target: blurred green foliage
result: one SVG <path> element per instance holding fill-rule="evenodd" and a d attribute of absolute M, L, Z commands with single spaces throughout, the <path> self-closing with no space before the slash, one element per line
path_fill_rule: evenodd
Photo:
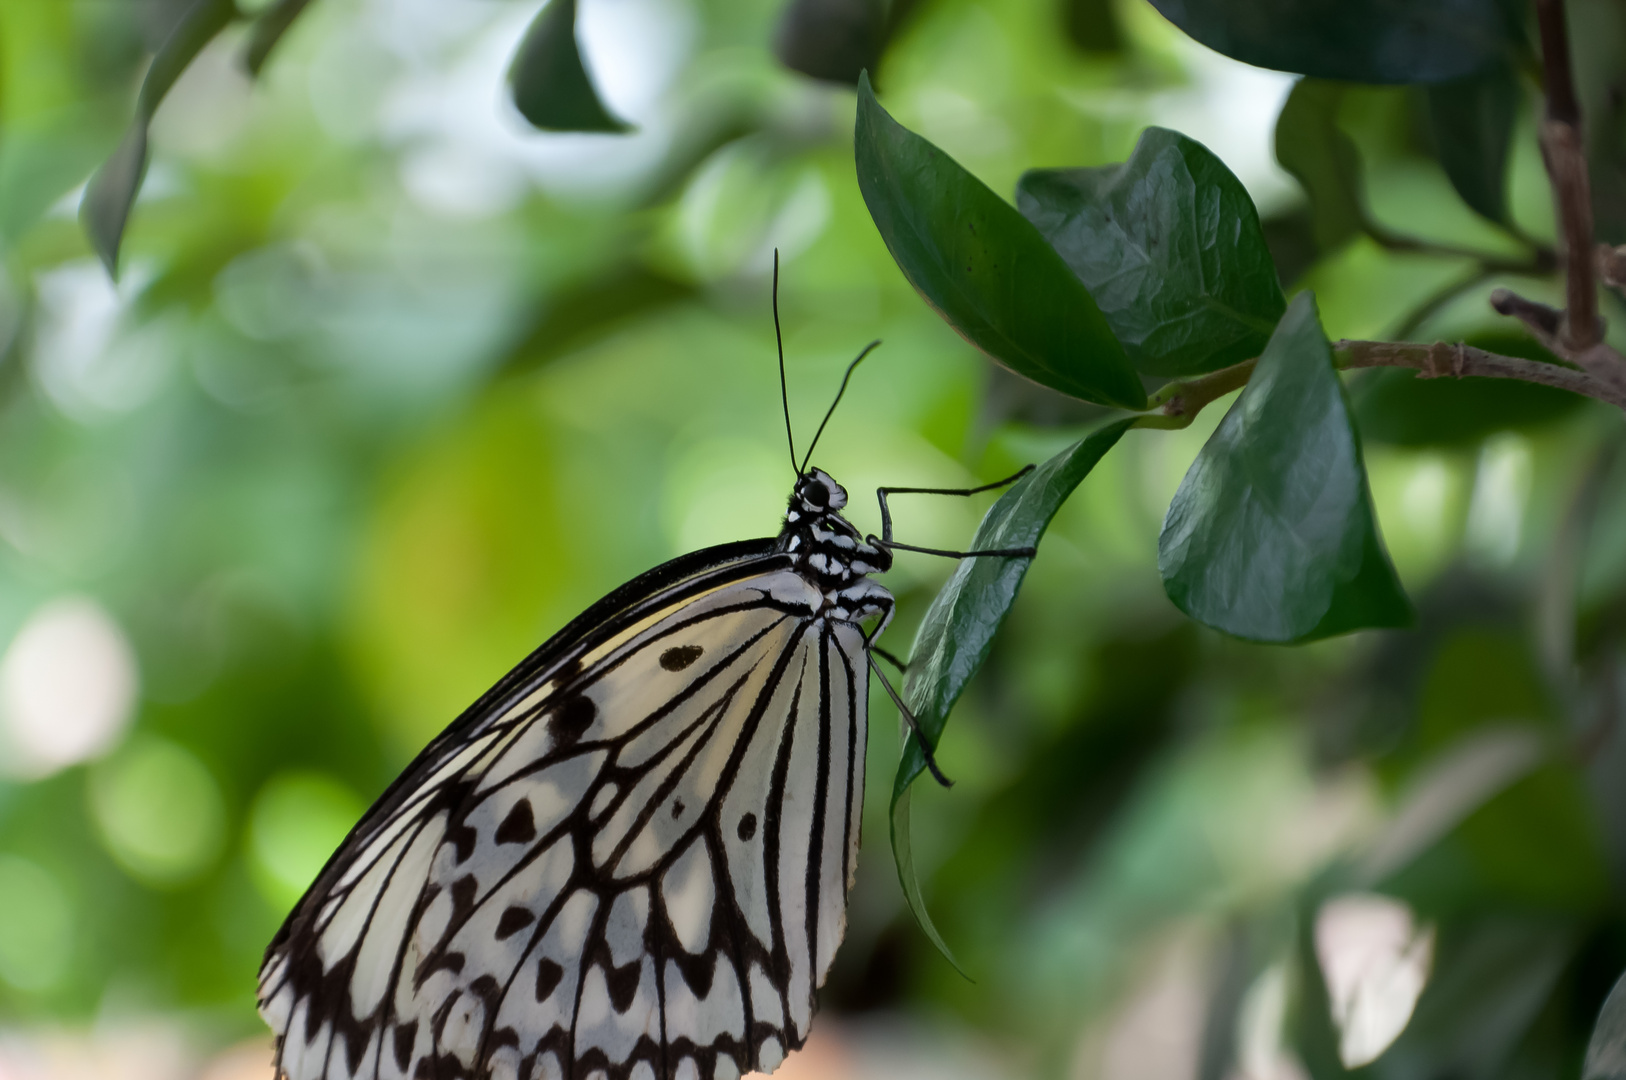
<path fill-rule="evenodd" d="M 182 0 L 0 0 L 0 641 L 18 641 L 57 600 L 90 597 L 115 643 L 63 652 L 64 675 L 0 668 L 0 1023 L 86 1022 L 111 1010 L 188 1014 L 213 1041 L 254 1033 L 253 978 L 265 942 L 351 822 L 429 737 L 540 640 L 620 581 L 684 550 L 775 530 L 787 486 L 767 277 L 777 247 L 794 422 L 808 433 L 858 347 L 881 337 L 821 446 L 819 463 L 849 487 L 859 527 L 879 527 L 865 492 L 883 483 L 961 487 L 1062 452 L 1105 413 L 994 368 L 921 302 L 876 231 L 854 170 L 854 93 L 787 70 L 775 55 L 850 76 L 846 57 L 790 49 L 784 36 L 819 10 L 718 0 L 582 0 L 575 34 L 605 108 L 636 130 L 621 136 L 532 132 L 504 97 L 507 65 L 539 5 L 506 0 L 318 0 L 300 14 L 252 81 L 240 62 L 264 28 L 239 22 L 202 50 L 151 117 L 149 166 L 112 285 L 78 223 L 81 186 L 126 132 L 148 64 L 188 7 Z M 1347 380 L 1378 528 L 1419 622 L 1291 649 L 1245 644 L 1187 621 L 1166 598 L 1156 564 L 1161 517 L 1222 412 L 1210 408 L 1189 429 L 1124 437 L 1060 509 L 1016 604 L 937 753 L 956 788 L 913 792 L 913 856 L 939 929 L 975 982 L 957 977 L 910 920 L 884 840 L 897 753 L 891 704 L 874 693 L 864 857 L 825 1009 L 852 1017 L 917 1013 L 951 1044 L 988 1043 L 1013 1075 L 1111 1076 L 1127 1039 L 1154 1074 L 1220 1080 L 1247 1056 L 1295 1054 L 1315 1078 L 1343 1074 L 1313 942 L 1318 904 L 1338 892 L 1380 891 L 1435 929 L 1432 974 L 1392 1050 L 1354 1073 L 1395 1078 L 1575 1075 L 1603 1000 L 1626 964 L 1626 739 L 1617 720 L 1626 629 L 1626 480 L 1618 415 L 1540 388 L 1372 372 Z M 1080 32 L 1096 3 L 927 0 L 893 5 L 873 78 L 890 113 L 1008 203 L 1025 171 L 1124 163 L 1149 124 L 1177 129 L 1221 159 L 1251 196 L 1284 289 L 1314 288 L 1328 338 L 1400 334 L 1519 351 L 1484 300 L 1496 283 L 1556 297 L 1536 251 L 1554 232 L 1525 83 L 1513 100 L 1506 183 L 1465 191 L 1463 160 L 1501 151 L 1429 126 L 1478 106 L 1434 91 L 1292 82 L 1200 49 L 1140 0 L 1111 4 L 1110 33 Z M 1605 102 L 1625 54 L 1605 4 L 1573 5 L 1584 91 Z M 900 540 L 961 547 L 993 495 L 974 502 L 914 499 L 896 513 Z M 906 554 L 892 575 L 901 650 L 952 566 Z M 89 699 L 109 734 L 56 766 L 42 705 Z M 122 647 L 140 675 L 134 698 L 99 700 Z M 1175 1051 L 1134 1035 L 1151 1008 Z"/>

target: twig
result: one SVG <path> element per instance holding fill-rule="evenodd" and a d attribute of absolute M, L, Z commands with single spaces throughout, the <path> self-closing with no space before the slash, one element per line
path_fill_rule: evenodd
<path fill-rule="evenodd" d="M 1618 292 L 1626 294 L 1626 247 L 1616 247 L 1605 244 L 1598 244 L 1596 251 L 1596 268 L 1603 283 Z"/>
<path fill-rule="evenodd" d="M 1421 378 L 1454 377 L 1477 377 L 1510 379 L 1550 386 L 1597 399 L 1626 411 L 1626 390 L 1612 380 L 1603 379 L 1588 370 L 1497 354 L 1467 345 L 1438 342 L 1427 344 L 1340 340 L 1333 345 L 1335 367 L 1344 370 L 1380 367 L 1398 367 L 1416 370 Z M 1205 405 L 1245 385 L 1257 364 L 1256 358 L 1192 379 L 1169 383 L 1150 398 L 1148 411 L 1137 420 L 1137 427 L 1176 429 L 1186 427 Z"/>
<path fill-rule="evenodd" d="M 1577 347 L 1566 332 L 1571 327 L 1566 313 L 1523 297 L 1507 289 L 1498 289 L 1491 292 L 1490 305 L 1499 313 L 1518 318 L 1542 345 L 1557 356 L 1587 371 L 1594 379 L 1611 387 L 1617 392 L 1626 394 L 1626 358 L 1600 338 L 1585 347 Z"/>
<path fill-rule="evenodd" d="M 1626 391 L 1626 358 L 1603 342 L 1604 327 L 1598 313 L 1596 266 L 1600 253 L 1595 249 L 1589 178 L 1585 156 L 1580 107 L 1573 82 L 1564 0 L 1536 0 L 1535 6 L 1542 48 L 1546 106 L 1539 137 L 1543 160 L 1551 184 L 1561 236 L 1565 273 L 1566 307 L 1562 312 L 1523 298 L 1507 290 L 1497 290 L 1490 299 L 1496 311 L 1519 318 L 1545 346 L 1559 356 L 1581 366 L 1598 381 L 1609 384 L 1616 392 Z"/>
<path fill-rule="evenodd" d="M 1579 104 L 1575 91 L 1571 65 L 1564 0 L 1538 0 L 1535 5 L 1543 56 L 1546 109 L 1539 136 L 1544 163 L 1552 185 L 1561 232 L 1566 274 L 1566 319 L 1560 335 L 1569 350 L 1583 352 L 1602 339 L 1593 269 L 1593 220 Z"/>

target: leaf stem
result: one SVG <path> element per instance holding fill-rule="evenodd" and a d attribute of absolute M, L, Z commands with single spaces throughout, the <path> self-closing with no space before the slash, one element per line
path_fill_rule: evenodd
<path fill-rule="evenodd" d="M 1597 399 L 1626 411 L 1626 391 L 1613 381 L 1579 368 L 1502 355 L 1458 343 L 1415 343 L 1341 340 L 1333 344 L 1334 366 L 1341 370 L 1380 367 L 1402 367 L 1419 371 L 1419 378 L 1474 377 L 1510 379 L 1550 386 Z M 1253 359 L 1191 379 L 1171 382 L 1150 397 L 1148 411 L 1135 420 L 1136 428 L 1183 429 L 1207 404 L 1246 385 L 1257 362 Z"/>

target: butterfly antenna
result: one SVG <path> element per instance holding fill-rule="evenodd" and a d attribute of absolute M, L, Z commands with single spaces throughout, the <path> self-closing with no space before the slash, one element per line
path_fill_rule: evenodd
<path fill-rule="evenodd" d="M 814 439 L 802 461 L 797 475 L 804 474 L 819 439 L 844 394 L 854 370 L 881 343 L 878 339 L 868 344 L 847 368 L 837 394 L 817 430 Z"/>
<path fill-rule="evenodd" d="M 772 289 L 772 307 L 775 327 L 782 395 L 782 403 L 790 455 L 792 466 L 800 480 L 804 470 L 797 467 L 791 423 L 788 406 L 788 394 L 781 327 L 777 299 L 777 294 L 779 275 L 779 252 L 775 247 L 774 254 Z"/>

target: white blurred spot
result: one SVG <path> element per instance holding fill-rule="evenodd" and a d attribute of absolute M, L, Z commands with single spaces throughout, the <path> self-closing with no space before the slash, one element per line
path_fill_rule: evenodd
<path fill-rule="evenodd" d="M 1355 1068 L 1375 1060 L 1403 1032 L 1427 980 L 1433 955 L 1434 928 L 1416 926 L 1410 908 L 1398 900 L 1375 894 L 1349 894 L 1326 901 L 1317 915 L 1314 933 L 1317 956 L 1325 978 L 1333 1020 L 1340 1032 L 1339 1053 L 1346 1068 Z"/>
<path fill-rule="evenodd" d="M 91 259 L 65 264 L 36 276 L 40 315 L 31 358 L 33 373 L 48 397 L 67 416 L 85 423 L 134 410 L 151 399 L 174 368 L 178 317 L 150 319 L 135 327 L 120 324 L 131 297 L 138 294 L 147 279 L 140 267 L 127 268 L 118 287 L 111 282 L 101 264 Z"/>
<path fill-rule="evenodd" d="M 137 663 L 129 642 L 109 614 L 94 601 L 84 597 L 65 597 L 50 602 L 36 610 L 14 637 L 0 661 L 0 725 L 5 745 L 0 770 L 15 776 L 40 777 L 101 754 L 115 744 L 130 720 L 138 687 Z"/>
<path fill-rule="evenodd" d="M 1277 116 L 1296 79 L 1294 75 L 1262 69 L 1223 56 L 1183 35 L 1176 35 L 1172 44 L 1185 66 L 1189 78 L 1185 87 L 1151 96 L 1146 113 L 1151 123 L 1177 130 L 1202 143 L 1226 164 L 1249 192 L 1263 218 L 1300 198 L 1297 185 L 1275 160 L 1274 131 Z"/>
<path fill-rule="evenodd" d="M 1247 991 L 1240 1006 L 1237 1023 L 1236 1064 L 1230 1080 L 1308 1080 L 1301 1062 L 1282 1044 L 1287 1004 L 1287 979 L 1284 965 L 1276 964 L 1266 969 Z"/>
<path fill-rule="evenodd" d="M 186 1034 L 178 1023 L 143 1022 L 139 1023 L 98 1024 L 94 1030 L 56 1029 L 0 1032 L 0 1080 L 173 1080 L 194 1075 L 195 1065 Z M 260 1075 L 261 1080 L 272 1080 L 268 1062 Z"/>
<path fill-rule="evenodd" d="M 1453 484 L 1453 475 L 1450 467 L 1437 457 L 1421 456 L 1414 463 L 1410 476 L 1406 478 L 1401 493 L 1401 508 L 1406 523 L 1412 531 L 1431 543 L 1439 543 L 1443 538 L 1447 527 Z"/>
<path fill-rule="evenodd" d="M 532 181 L 551 193 L 595 201 L 612 200 L 631 194 L 664 159 L 676 129 L 671 86 L 688 61 L 697 32 L 695 14 L 684 0 L 583 0 L 578 9 L 577 35 L 584 61 L 606 108 L 636 129 L 621 135 L 538 132 L 520 117 L 510 101 L 506 74 L 518 45 L 541 6 L 502 7 L 465 0 L 439 0 L 437 17 L 421 24 L 455 22 L 464 39 L 403 40 L 403 26 L 411 20 L 394 5 L 377 13 L 377 35 L 389 34 L 391 46 L 408 64 L 383 103 L 381 126 L 386 139 L 410 145 L 400 165 L 403 188 L 426 210 L 477 219 L 510 210 L 524 197 Z"/>
<path fill-rule="evenodd" d="M 197 1080 L 271 1080 L 274 1045 L 269 1035 L 247 1039 L 218 1054 L 206 1063 Z"/>
<path fill-rule="evenodd" d="M 1492 564 L 1507 565 L 1518 554 L 1526 502 L 1529 494 L 1532 470 L 1531 452 L 1527 440 L 1517 434 L 1505 434 L 1486 441 L 1481 451 L 1468 515 L 1466 540 L 1469 550 Z"/>
<path fill-rule="evenodd" d="M 57 984 L 68 969 L 72 948 L 73 922 L 69 899 L 54 876 L 33 862 L 14 855 L 0 855 L 0 979 L 25 992 L 46 990 Z"/>
<path fill-rule="evenodd" d="M 1148 979 L 1116 1017 L 1102 1055 L 1100 1076 L 1105 1080 L 1188 1080 L 1197 1076 L 1206 1006 L 1206 979 L 1197 942 L 1181 936 L 1159 957 Z"/>

